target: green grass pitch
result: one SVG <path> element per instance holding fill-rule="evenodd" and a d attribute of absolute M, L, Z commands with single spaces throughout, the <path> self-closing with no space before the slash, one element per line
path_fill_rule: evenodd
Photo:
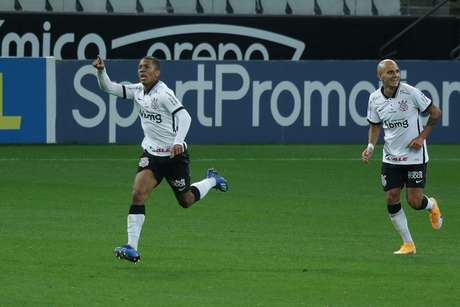
<path fill-rule="evenodd" d="M 302 306 L 452 306 L 460 304 L 460 206 L 460 145 L 431 145 L 426 193 L 438 197 L 446 221 L 442 230 L 432 231 L 426 212 L 413 211 L 403 202 L 418 252 L 413 256 L 395 256 L 391 253 L 399 247 L 400 239 L 389 221 L 379 175 L 381 146 L 377 148 L 373 161 L 366 166 L 359 160 L 362 146 L 353 145 L 229 146 L 190 146 L 192 181 L 201 180 L 207 167 L 215 167 L 231 182 L 229 193 L 213 191 L 193 207 L 185 210 L 178 206 L 166 181 L 155 191 L 147 203 L 147 213 L 140 244 L 142 261 L 136 265 L 114 258 L 112 249 L 126 241 L 126 216 L 130 203 L 130 193 L 140 151 L 138 146 L 4 146 L 0 147 L 0 213 L 1 271 L 0 306 Z"/>

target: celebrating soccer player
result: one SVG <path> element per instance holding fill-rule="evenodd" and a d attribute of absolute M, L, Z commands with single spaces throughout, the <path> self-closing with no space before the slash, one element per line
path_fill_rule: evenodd
<path fill-rule="evenodd" d="M 128 243 L 115 249 L 115 254 L 118 258 L 136 262 L 140 259 L 138 244 L 145 217 L 145 203 L 151 193 L 160 183 L 164 177 L 173 190 L 178 201 L 182 207 L 187 208 L 205 196 L 212 187 L 225 193 L 228 189 L 228 182 L 213 169 L 208 169 L 205 179 L 190 185 L 189 160 L 185 139 L 191 123 L 191 117 L 174 93 L 166 84 L 159 80 L 160 74 L 160 62 L 156 58 L 148 56 L 141 59 L 138 66 L 139 83 L 128 85 L 122 85 L 111 81 L 106 72 L 104 61 L 98 56 L 93 65 L 97 70 L 97 76 L 101 89 L 110 94 L 127 99 L 132 99 L 140 108 L 139 116 L 144 134 L 144 138 L 142 143 L 143 153 L 140 158 L 133 186 L 132 201 L 127 220 Z"/>
<path fill-rule="evenodd" d="M 397 62 L 387 59 L 380 62 L 377 67 L 377 74 L 383 85 L 382 87 L 371 94 L 369 98 L 367 117 L 370 124 L 368 135 L 368 146 L 362 153 L 362 160 L 367 163 L 372 156 L 382 125 L 384 130 L 384 141 L 381 177 L 383 188 L 386 193 L 386 197 L 390 219 L 403 240 L 403 245 L 393 254 L 406 255 L 416 253 L 416 248 L 410 233 L 405 213 L 401 205 L 400 196 L 401 190 L 405 185 L 407 201 L 411 207 L 417 210 L 427 210 L 433 229 L 440 229 L 443 221 L 439 207 L 436 199 L 424 195 L 428 157 L 426 138 L 441 117 L 441 110 L 418 89 L 404 83 L 400 83 L 400 71 Z M 420 122 L 420 113 L 428 113 L 429 117 L 426 126 L 423 128 Z"/>

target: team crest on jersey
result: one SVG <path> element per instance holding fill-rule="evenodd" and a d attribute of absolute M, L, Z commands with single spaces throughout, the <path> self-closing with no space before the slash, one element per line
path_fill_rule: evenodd
<path fill-rule="evenodd" d="M 151 100 L 150 107 L 152 109 L 159 109 L 158 99 L 157 97 L 153 97 Z"/>
<path fill-rule="evenodd" d="M 397 103 L 399 103 L 399 107 L 400 111 L 404 112 L 408 110 L 408 105 L 407 100 L 402 100 Z"/>
<path fill-rule="evenodd" d="M 381 181 L 383 186 L 385 187 L 387 184 L 386 175 L 381 175 Z"/>
<path fill-rule="evenodd" d="M 148 157 L 142 157 L 139 162 L 139 167 L 145 167 L 149 165 L 149 161 Z"/>

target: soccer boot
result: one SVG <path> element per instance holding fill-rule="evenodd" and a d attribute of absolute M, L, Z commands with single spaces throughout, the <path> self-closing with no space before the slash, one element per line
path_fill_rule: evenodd
<path fill-rule="evenodd" d="M 406 255 L 415 254 L 416 252 L 416 248 L 414 243 L 403 243 L 400 248 L 399 250 L 394 252 L 395 255 Z"/>
<path fill-rule="evenodd" d="M 140 259 L 140 255 L 134 248 L 127 244 L 119 247 L 116 247 L 114 251 L 115 256 L 120 259 L 124 259 L 130 261 L 134 263 L 138 262 Z"/>
<path fill-rule="evenodd" d="M 430 198 L 433 204 L 432 208 L 429 212 L 429 217 L 432 227 L 432 228 L 437 230 L 441 228 L 443 223 L 443 220 L 441 212 L 438 204 L 435 198 Z"/>
<path fill-rule="evenodd" d="M 207 170 L 206 177 L 209 178 L 213 178 L 216 180 L 216 184 L 214 187 L 214 188 L 223 192 L 227 192 L 229 188 L 229 186 L 228 182 L 224 177 L 220 176 L 216 170 L 212 168 L 211 168 Z"/>

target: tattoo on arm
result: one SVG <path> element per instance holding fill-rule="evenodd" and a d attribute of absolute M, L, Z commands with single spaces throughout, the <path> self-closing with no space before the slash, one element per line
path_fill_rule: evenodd
<path fill-rule="evenodd" d="M 427 126 L 432 126 L 432 127 L 436 125 L 439 119 L 438 118 L 434 118 L 430 116 L 427 122 Z"/>

